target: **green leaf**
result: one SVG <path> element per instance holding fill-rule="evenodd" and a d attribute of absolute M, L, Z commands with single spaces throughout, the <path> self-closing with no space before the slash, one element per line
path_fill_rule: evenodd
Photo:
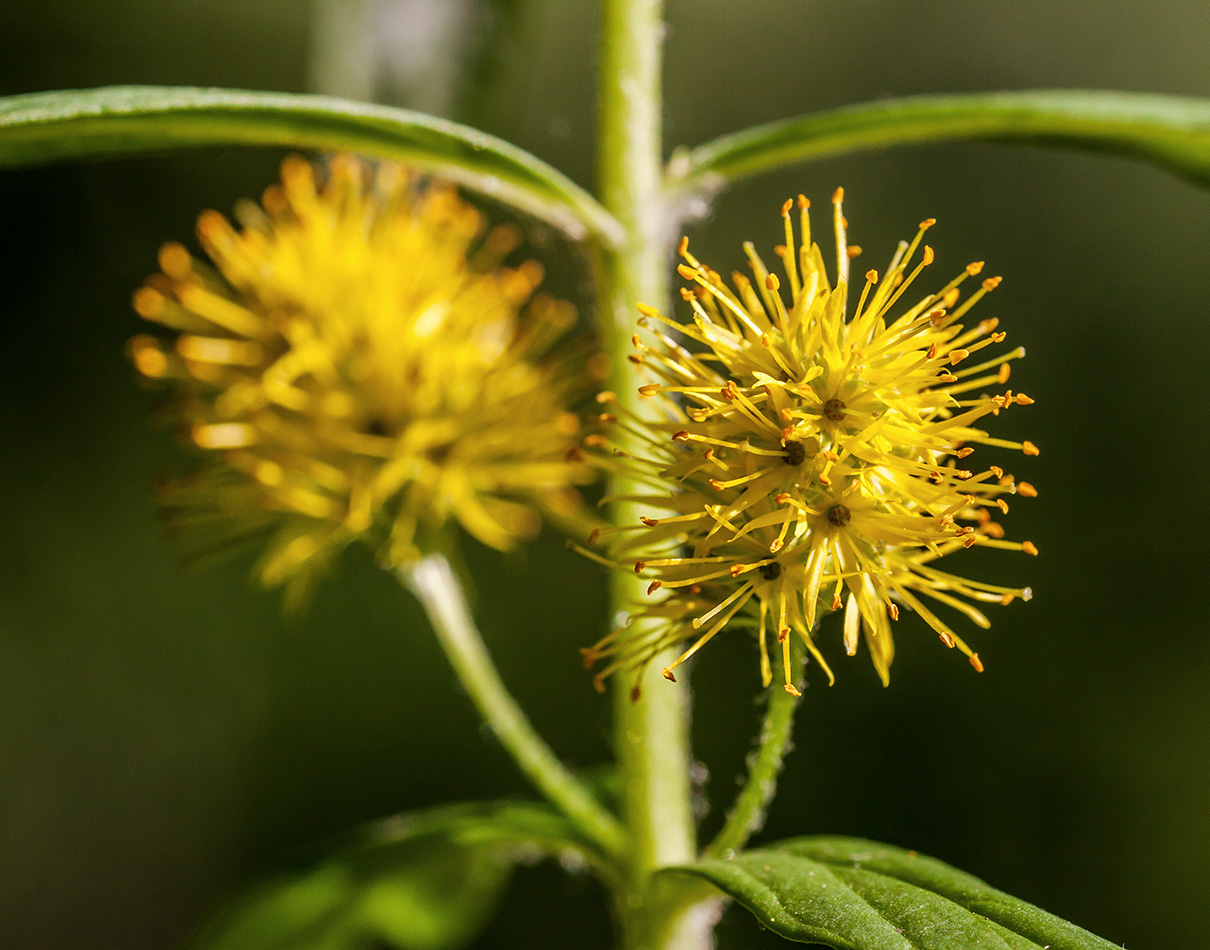
<path fill-rule="evenodd" d="M 742 853 L 731 860 L 708 859 L 676 870 L 706 878 L 754 914 L 761 923 L 787 940 L 824 944 L 838 950 L 1109 950 L 1115 945 L 930 857 L 853 837 L 795 838 L 767 848 Z"/>
<path fill-rule="evenodd" d="M 131 86 L 79 91 L 60 91 L 0 98 L 0 168 L 65 160 L 203 146 L 276 146 L 347 151 L 406 161 L 545 220 L 577 240 L 589 234 L 613 244 L 620 237 L 620 226 L 589 194 L 556 170 L 525 151 L 477 130 L 416 112 L 322 96 L 181 87 L 147 87 Z"/>
<path fill-rule="evenodd" d="M 713 191 L 739 178 L 797 162 L 889 146 L 967 139 L 1071 148 L 1118 154 L 1148 161 L 1203 186 L 1210 186 L 1210 99 L 1095 91 L 1044 90 L 888 99 L 780 121 L 729 135 L 674 157 L 669 168 L 670 185 L 676 189 Z"/>
<path fill-rule="evenodd" d="M 462 946 L 476 935 L 493 912 L 516 861 L 549 854 L 570 854 L 580 861 L 593 862 L 596 858 L 564 818 L 544 806 L 504 803 L 448 807 L 394 818 L 356 832 L 342 841 L 339 850 L 314 865 L 262 883 L 232 903 L 207 926 L 192 945 L 199 950 L 352 950 L 379 943 L 404 950 L 442 950 Z"/>

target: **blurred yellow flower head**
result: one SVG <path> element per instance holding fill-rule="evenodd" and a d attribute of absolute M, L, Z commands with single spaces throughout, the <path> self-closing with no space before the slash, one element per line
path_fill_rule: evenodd
<path fill-rule="evenodd" d="M 298 592 L 333 555 L 354 539 L 368 540 L 390 564 L 404 564 L 438 543 L 448 523 L 457 522 L 483 543 L 502 550 L 538 531 L 540 510 L 563 517 L 579 503 L 572 485 L 588 474 L 577 457 L 578 419 L 566 409 L 577 383 L 550 348 L 576 319 L 571 305 L 535 293 L 543 272 L 534 261 L 509 269 L 500 263 L 521 241 L 515 226 L 485 230 L 484 217 L 447 186 L 421 182 L 397 165 L 368 166 L 347 156 L 332 160 L 321 183 L 310 163 L 296 156 L 283 162 L 281 183 L 266 189 L 261 207 L 247 201 L 237 208 L 238 227 L 214 211 L 200 217 L 197 235 L 212 264 L 192 258 L 180 244 L 167 244 L 158 255 L 162 272 L 152 276 L 133 298 L 137 313 L 178 333 L 171 341 L 141 334 L 129 344 L 134 364 L 145 377 L 173 380 L 187 437 L 210 458 L 200 471 L 167 484 L 164 499 L 171 523 L 208 533 L 218 546 L 245 539 L 269 538 L 258 576 L 268 586 L 289 581 Z"/>
<path fill-rule="evenodd" d="M 1010 361 L 1024 354 L 1020 348 L 987 358 L 984 349 L 1004 341 L 994 318 L 966 327 L 967 312 L 1001 280 L 986 278 L 963 300 L 963 283 L 981 274 L 983 262 L 973 263 L 942 288 L 903 307 L 903 299 L 935 255 L 921 240 L 933 221 L 924 221 L 913 241 L 901 243 L 884 272 L 866 271 L 852 317 L 848 317 L 851 262 L 861 249 L 848 245 L 839 189 L 833 199 L 837 281 L 830 282 L 820 248 L 811 238 L 808 201 L 799 195 L 799 234 L 795 236 L 789 200 L 782 209 L 786 244 L 775 248 L 785 277 L 772 273 L 750 243 L 744 246 L 753 277 L 734 273 L 729 284 L 681 245 L 683 291 L 692 319 L 682 323 L 640 304 L 650 343 L 635 335 L 636 361 L 657 380 L 638 390 L 650 401 L 654 418 L 625 418 L 605 393 L 606 419 L 641 435 L 639 453 L 603 432 L 588 443 L 611 450 L 603 463 L 638 480 L 653 511 L 640 524 L 602 530 L 616 564 L 651 579 L 647 594 L 658 598 L 639 609 L 634 622 L 585 651 L 587 662 L 608 661 L 597 680 L 620 669 L 641 670 L 656 653 L 689 639 L 693 643 L 663 674 L 672 680 L 673 670 L 729 624 L 749 619 L 757 627 L 763 681 L 770 684 L 769 632 L 781 642 L 788 691 L 790 635 L 796 633 L 832 680 L 832 672 L 817 645 L 816 618 L 826 610 L 843 611 L 843 643 L 851 656 L 863 634 L 879 677 L 887 684 L 893 653 L 892 626 L 904 609 L 919 614 L 948 647 L 958 647 L 980 671 L 981 660 L 932 608 L 941 603 L 987 628 L 979 603 L 1008 603 L 1031 592 L 972 581 L 939 569 L 939 559 L 975 544 L 1038 553 L 1032 543 L 1007 541 L 995 517 L 1008 510 L 1007 497 L 1037 493 L 995 465 L 972 467 L 975 444 L 1038 454 L 1035 445 L 992 438 L 979 422 L 1032 399 L 1006 388 Z"/>

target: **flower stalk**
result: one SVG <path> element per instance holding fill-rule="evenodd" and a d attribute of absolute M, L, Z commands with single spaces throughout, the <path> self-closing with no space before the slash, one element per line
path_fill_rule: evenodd
<path fill-rule="evenodd" d="M 602 806 L 558 758 L 539 735 L 503 683 L 474 622 L 461 585 L 444 555 L 433 553 L 396 571 L 399 581 L 416 595 L 427 613 L 440 644 L 480 714 L 532 784 L 607 855 L 616 856 L 624 849 L 624 832 L 615 818 Z"/>
<path fill-rule="evenodd" d="M 723 827 L 703 852 L 705 857 L 728 859 L 745 846 L 749 838 L 763 827 L 768 806 L 772 802 L 785 757 L 792 748 L 793 721 L 805 684 L 803 673 L 805 650 L 792 640 L 792 672 L 790 678 L 797 691 L 792 692 L 777 684 L 771 686 L 756 747 L 749 758 L 748 775 L 729 812 Z"/>

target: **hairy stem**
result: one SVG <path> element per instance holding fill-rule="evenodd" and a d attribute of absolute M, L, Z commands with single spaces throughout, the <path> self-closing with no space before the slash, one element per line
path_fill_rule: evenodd
<path fill-rule="evenodd" d="M 544 742 L 504 685 L 470 613 L 462 586 L 443 555 L 430 555 L 397 571 L 398 579 L 417 596 L 427 613 L 438 639 L 456 673 L 483 718 L 532 784 L 591 840 L 607 854 L 616 855 L 624 850 L 625 833 L 617 821 L 585 788 Z"/>
<path fill-rule="evenodd" d="M 794 715 L 801 698 L 804 650 L 797 644 L 792 657 L 793 670 L 792 679 L 801 693 L 795 696 L 776 683 L 770 688 L 758 743 L 748 760 L 749 772 L 744 785 L 738 794 L 722 828 L 704 852 L 707 857 L 728 857 L 744 847 L 751 835 L 763 827 L 766 811 L 774 796 L 785 756 L 790 752 Z"/>
<path fill-rule="evenodd" d="M 604 252 L 601 262 L 602 333 L 612 365 L 611 388 L 624 406 L 639 411 L 638 378 L 625 357 L 635 325 L 635 305 L 640 301 L 663 308 L 668 295 L 667 275 L 670 259 L 662 188 L 661 63 L 663 29 L 661 0 L 604 0 L 600 72 L 600 187 L 603 203 L 625 229 L 622 245 Z M 686 682 L 666 682 L 657 671 L 673 659 L 657 657 L 649 664 L 638 684 L 627 674 L 615 675 L 615 746 L 623 778 L 625 819 L 630 837 L 629 865 L 624 894 L 619 899 L 623 943 L 629 950 L 708 947 L 709 927 L 683 890 L 658 884 L 652 875 L 661 867 L 692 862 L 696 850 L 690 778 L 689 701 Z M 631 606 L 645 596 L 644 585 L 632 575 L 617 574 L 612 583 L 613 622 L 619 622 Z M 612 516 L 615 524 L 635 523 L 643 512 L 624 500 L 613 505 Z M 634 495 L 638 486 L 619 476 L 609 487 L 614 496 Z"/>

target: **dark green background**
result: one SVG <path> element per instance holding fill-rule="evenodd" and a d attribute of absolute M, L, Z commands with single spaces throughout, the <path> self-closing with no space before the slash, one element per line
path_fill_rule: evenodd
<path fill-rule="evenodd" d="M 1035 587 L 1034 602 L 993 612 L 994 629 L 969 636 L 989 668 L 980 677 L 913 618 L 901 622 L 891 689 L 882 690 L 866 658 L 837 659 L 839 682 L 830 690 L 815 676 L 799 714 L 799 741 L 763 840 L 811 831 L 866 835 L 936 855 L 1129 947 L 1200 950 L 1210 929 L 1210 718 L 1208 708 L 1206 433 L 1210 196 L 1150 168 L 1111 158 L 948 144 L 838 160 L 765 177 L 725 195 L 712 219 L 691 229 L 697 255 L 724 272 L 741 264 L 739 242 L 778 243 L 780 200 L 801 190 L 820 203 L 844 184 L 852 238 L 878 268 L 920 218 L 935 215 L 936 281 L 979 257 L 1006 282 L 981 308 L 1030 351 L 1012 378 L 1038 405 L 1001 417 L 1001 431 L 1038 442 L 1043 455 L 1012 467 L 1040 488 L 1040 498 L 1014 505 L 1009 532 L 1038 542 L 1041 557 L 968 557 L 972 574 Z M 127 304 L 163 240 L 189 237 L 197 211 L 256 194 L 275 174 L 278 152 L 204 152 L 0 174 L 0 499 L 0 946 L 24 950 L 171 947 L 219 898 L 309 841 L 402 808 L 522 792 L 522 782 L 458 691 L 415 606 L 364 556 L 349 557 L 300 622 L 281 619 L 278 596 L 250 588 L 245 561 L 191 574 L 175 566 L 179 549 L 158 530 L 147 488 L 156 473 L 181 465 L 172 436 L 147 424 L 153 398 L 136 386 L 121 347 L 139 327 Z M 670 141 L 692 143 L 757 122 L 882 95 L 1027 87 L 1103 87 L 1210 96 L 1210 5 L 1200 2 L 953 0 L 935 3 L 672 0 L 669 11 L 666 115 Z M 137 81 L 304 90 L 314 49 L 308 3 L 220 0 L 6 0 L 0 7 L 0 93 Z M 575 650 L 603 628 L 603 577 L 550 538 L 512 559 L 470 548 L 482 624 L 505 676 L 556 748 L 578 765 L 606 757 L 607 704 L 590 689 Z M 594 4 L 548 0 L 497 7 L 495 45 L 449 107 L 592 184 Z M 698 747 L 716 811 L 732 792 L 758 711 L 755 648 L 738 635 L 708 649 L 695 672 Z M 606 946 L 608 921 L 595 885 L 547 866 L 523 870 L 481 946 Z M 582 264 L 549 233 L 532 231 L 533 253 L 550 260 L 557 291 L 586 301 Z M 775 940 L 733 911 L 722 925 L 722 947 L 773 947 Z"/>

